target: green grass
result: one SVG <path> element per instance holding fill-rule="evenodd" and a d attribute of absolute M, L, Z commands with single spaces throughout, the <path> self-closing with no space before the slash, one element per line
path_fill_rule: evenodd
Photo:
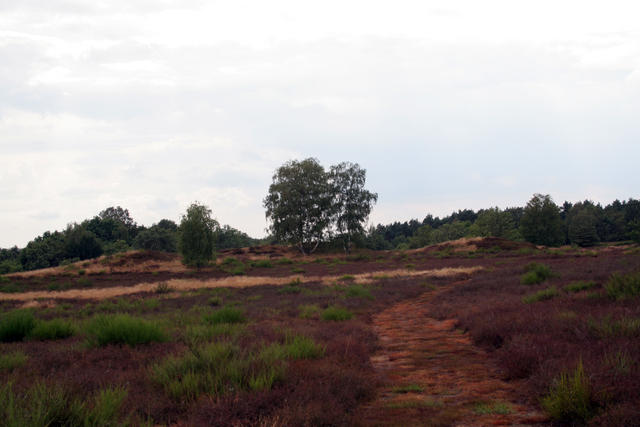
<path fill-rule="evenodd" d="M 437 408 L 445 406 L 443 403 L 438 401 L 432 400 L 417 400 L 413 399 L 415 400 L 410 400 L 386 403 L 385 407 L 393 409 L 402 409 L 425 408 Z"/>
<path fill-rule="evenodd" d="M 21 309 L 8 312 L 0 317 L 0 342 L 7 342 L 20 341 L 26 337 L 34 328 L 37 322 L 31 310 Z"/>
<path fill-rule="evenodd" d="M 589 327 L 595 335 L 601 338 L 630 337 L 640 336 L 640 318 L 623 317 L 616 320 L 612 319 L 611 316 L 606 316 L 597 321 L 594 319 L 589 319 L 588 323 Z"/>
<path fill-rule="evenodd" d="M 525 266 L 525 274 L 521 278 L 521 283 L 527 285 L 539 284 L 554 276 L 551 270 L 547 265 L 533 262 Z"/>
<path fill-rule="evenodd" d="M 212 325 L 219 324 L 227 324 L 242 323 L 246 322 L 246 318 L 243 310 L 238 308 L 229 306 L 224 307 L 207 314 L 205 314 L 203 318 L 205 322 Z"/>
<path fill-rule="evenodd" d="M 474 412 L 477 414 L 486 415 L 497 414 L 501 415 L 505 415 L 509 414 L 513 412 L 511 405 L 503 402 L 497 402 L 493 403 L 481 403 L 477 404 L 474 408 Z"/>
<path fill-rule="evenodd" d="M 307 319 L 314 319 L 319 317 L 320 315 L 321 309 L 316 305 L 303 305 L 298 307 L 299 311 L 300 312 L 299 317 Z"/>
<path fill-rule="evenodd" d="M 61 319 L 54 319 L 46 321 L 38 321 L 36 325 L 29 334 L 29 338 L 37 340 L 50 340 L 63 339 L 74 335 L 75 329 L 71 322 Z"/>
<path fill-rule="evenodd" d="M 221 297 L 217 296 L 212 296 L 214 297 L 210 297 L 207 301 L 209 305 L 214 306 L 218 306 L 222 305 L 223 300 Z"/>
<path fill-rule="evenodd" d="M 613 299 L 619 300 L 623 300 L 640 296 L 640 272 L 638 273 L 634 273 L 622 275 L 620 274 L 613 274 L 605 285 L 605 289 L 608 296 Z"/>
<path fill-rule="evenodd" d="M 576 281 L 570 283 L 564 287 L 564 291 L 575 293 L 591 289 L 597 286 L 597 283 L 593 281 Z"/>
<path fill-rule="evenodd" d="M 563 373 L 555 380 L 548 393 L 541 401 L 542 406 L 552 418 L 558 421 L 573 424 L 578 423 L 582 424 L 587 422 L 595 413 L 591 398 L 591 389 L 588 378 L 585 373 L 581 360 L 577 366 L 573 373 Z"/>
<path fill-rule="evenodd" d="M 347 274 L 345 274 L 337 279 L 338 281 L 347 282 L 353 282 L 356 280 L 355 276 Z"/>
<path fill-rule="evenodd" d="M 294 263 L 294 261 L 286 257 L 283 257 L 276 260 L 275 263 L 279 265 L 289 265 Z"/>
<path fill-rule="evenodd" d="M 216 395 L 221 395 L 242 390 L 267 390 L 284 377 L 285 365 L 283 360 L 284 354 L 279 348 L 267 346 L 256 352 L 243 352 L 234 344 L 227 342 L 214 342 L 201 347 L 194 348 L 181 356 L 171 356 L 151 367 L 151 378 L 157 383 L 161 384 L 171 398 L 182 401 L 193 401 L 203 394 Z"/>
<path fill-rule="evenodd" d="M 245 332 L 245 326 L 240 324 L 222 323 L 211 325 L 188 325 L 184 330 L 183 337 L 183 341 L 191 348 L 195 346 L 210 342 L 214 338 L 223 336 L 230 337 L 236 337 Z"/>
<path fill-rule="evenodd" d="M 305 270 L 303 268 L 297 267 L 295 267 L 291 269 L 292 274 L 293 273 L 299 273 L 297 274 L 305 273 Z"/>
<path fill-rule="evenodd" d="M 523 303 L 530 304 L 536 302 L 548 300 L 552 299 L 560 295 L 560 293 L 555 286 L 553 286 L 546 289 L 542 290 L 530 295 L 526 296 L 522 298 Z"/>
<path fill-rule="evenodd" d="M 0 292 L 3 293 L 14 293 L 21 292 L 22 288 L 18 285 L 15 283 L 9 282 L 2 285 L 0 285 Z M 6 279 L 8 278 L 4 278 L 2 279 Z"/>
<path fill-rule="evenodd" d="M 111 388 L 102 390 L 89 399 L 85 397 L 79 398 L 73 396 L 60 385 L 49 385 L 42 383 L 36 383 L 24 392 L 20 393 L 13 392 L 13 383 L 8 383 L 0 387 L 0 416 L 4 425 L 9 427 L 70 426 L 103 426 L 126 425 L 126 421 L 120 422 L 120 410 L 128 391 L 122 388 Z"/>
<path fill-rule="evenodd" d="M 93 284 L 92 280 L 91 280 L 88 278 L 85 277 L 78 279 L 76 282 L 77 285 L 82 288 L 87 288 L 92 286 Z"/>
<path fill-rule="evenodd" d="M 329 306 L 322 312 L 321 316 L 322 320 L 329 321 L 340 321 L 352 319 L 353 315 L 350 311 L 345 308 L 340 307 L 336 306 Z"/>
<path fill-rule="evenodd" d="M 162 342 L 168 339 L 166 333 L 157 325 L 151 322 L 136 318 L 126 314 L 118 314 L 114 315 L 99 315 L 93 318 L 89 323 L 87 329 L 87 333 L 88 343 L 93 346 L 104 346 L 110 344 L 125 344 L 132 346 L 154 342 Z"/>
<path fill-rule="evenodd" d="M 355 298 L 372 299 L 374 298 L 369 289 L 361 285 L 352 284 L 346 288 L 345 293 L 346 297 Z"/>
<path fill-rule="evenodd" d="M 324 356 L 325 351 L 324 347 L 318 344 L 311 338 L 301 335 L 295 335 L 287 334 L 284 346 L 286 356 L 291 359 L 316 359 Z"/>
<path fill-rule="evenodd" d="M 157 294 L 163 294 L 170 293 L 173 289 L 169 286 L 168 282 L 163 281 L 158 283 L 153 291 Z"/>
<path fill-rule="evenodd" d="M 251 266 L 257 268 L 273 268 L 273 264 L 270 260 L 266 259 L 261 259 L 259 260 L 255 260 L 251 262 Z"/>
<path fill-rule="evenodd" d="M 14 352 L 2 354 L 0 356 L 0 372 L 5 371 L 10 372 L 19 367 L 23 366 L 26 362 L 28 358 L 26 354 L 21 351 L 14 351 Z"/>
<path fill-rule="evenodd" d="M 391 392 L 399 394 L 414 393 L 420 393 L 424 391 L 423 387 L 417 384 L 407 384 L 409 385 L 398 386 L 393 388 Z"/>
<path fill-rule="evenodd" d="M 301 292 L 302 290 L 303 289 L 299 286 L 303 283 L 302 282 L 299 278 L 295 278 L 290 282 L 286 285 L 282 287 L 278 290 L 278 293 L 283 294 L 297 294 Z"/>

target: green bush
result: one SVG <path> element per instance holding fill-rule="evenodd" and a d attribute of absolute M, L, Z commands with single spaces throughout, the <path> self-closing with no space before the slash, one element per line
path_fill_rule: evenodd
<path fill-rule="evenodd" d="M 597 283 L 593 281 L 577 281 L 569 284 L 564 287 L 564 288 L 567 292 L 571 292 L 576 293 L 584 290 L 588 290 L 593 288 L 597 286 Z"/>
<path fill-rule="evenodd" d="M 336 306 L 328 306 L 322 313 L 321 318 L 326 321 L 339 321 L 348 320 L 352 318 L 353 314 L 348 310 L 344 308 Z"/>
<path fill-rule="evenodd" d="M 533 262 L 525 266 L 525 274 L 521 278 L 521 283 L 527 285 L 538 284 L 543 282 L 553 276 L 551 269 L 546 265 Z"/>
<path fill-rule="evenodd" d="M 552 386 L 549 392 L 542 400 L 542 406 L 549 414 L 554 419 L 562 422 L 575 423 L 584 423 L 596 414 L 591 400 L 591 391 L 589 381 L 584 372 L 582 361 L 580 361 L 572 374 L 566 373 L 562 373 Z"/>
<path fill-rule="evenodd" d="M 30 338 L 38 340 L 48 340 L 63 339 L 72 336 L 76 330 L 70 322 L 60 319 L 53 319 L 48 321 L 39 321 L 29 334 Z"/>
<path fill-rule="evenodd" d="M 7 313 L 0 317 L 0 342 L 8 342 L 19 341 L 23 339 L 33 330 L 36 325 L 36 320 L 31 310 L 19 309 Z"/>
<path fill-rule="evenodd" d="M 0 371 L 11 371 L 25 364 L 28 358 L 23 352 L 19 351 L 14 351 L 16 352 L 1 354 L 0 357 Z"/>
<path fill-rule="evenodd" d="M 622 275 L 614 273 L 605 285 L 606 292 L 609 297 L 618 300 L 623 300 L 640 296 L 640 272 L 638 273 L 634 273 Z"/>
<path fill-rule="evenodd" d="M 259 259 L 261 260 L 256 260 L 251 263 L 252 268 L 253 267 L 260 268 L 272 268 L 273 266 L 272 262 L 270 260 L 266 259 Z"/>
<path fill-rule="evenodd" d="M 212 325 L 224 323 L 244 323 L 246 320 L 243 310 L 234 307 L 226 306 L 222 308 L 215 311 L 204 316 L 204 321 Z"/>
<path fill-rule="evenodd" d="M 551 299 L 556 297 L 560 295 L 560 294 L 556 287 L 554 286 L 543 290 L 541 290 L 529 296 L 523 297 L 522 301 L 527 304 Z"/>
<path fill-rule="evenodd" d="M 167 337 L 164 331 L 156 325 L 147 321 L 124 314 L 117 314 L 115 315 L 99 315 L 93 318 L 89 324 L 87 330 L 89 344 L 97 346 L 104 346 L 110 344 L 126 344 L 132 346 L 154 342 L 159 342 L 166 341 Z"/>

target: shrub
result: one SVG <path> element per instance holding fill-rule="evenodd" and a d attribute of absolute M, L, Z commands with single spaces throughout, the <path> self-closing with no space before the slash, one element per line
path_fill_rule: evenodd
<path fill-rule="evenodd" d="M 321 318 L 326 321 L 340 321 L 347 320 L 351 319 L 353 315 L 351 312 L 344 308 L 336 306 L 328 306 L 322 313 Z"/>
<path fill-rule="evenodd" d="M 527 304 L 551 299 L 556 297 L 560 295 L 560 294 L 556 287 L 553 286 L 546 289 L 538 291 L 534 294 L 525 297 L 521 300 Z"/>
<path fill-rule="evenodd" d="M 41 321 L 37 323 L 34 329 L 30 332 L 29 337 L 38 340 L 48 340 L 63 339 L 72 336 L 76 330 L 70 322 L 60 319 L 53 319 L 48 321 Z"/>
<path fill-rule="evenodd" d="M 156 286 L 154 292 L 158 294 L 163 294 L 170 293 L 173 289 L 169 286 L 168 282 L 162 281 L 164 282 L 159 282 Z"/>
<path fill-rule="evenodd" d="M 527 285 L 538 284 L 543 282 L 553 276 L 551 269 L 546 265 L 533 262 L 525 266 L 525 274 L 521 278 L 521 283 Z"/>
<path fill-rule="evenodd" d="M 1 354 L 0 357 L 0 371 L 11 371 L 25 364 L 28 358 L 23 352 L 19 351 L 14 351 L 16 352 Z"/>
<path fill-rule="evenodd" d="M 597 286 L 597 283 L 593 281 L 577 281 L 569 284 L 564 287 L 565 291 L 576 293 L 584 290 L 588 290 Z"/>
<path fill-rule="evenodd" d="M 33 329 L 36 325 L 36 320 L 31 310 L 18 309 L 5 314 L 0 319 L 0 342 L 6 342 L 19 341 L 26 337 Z"/>
<path fill-rule="evenodd" d="M 211 313 L 204 315 L 204 321 L 210 324 L 214 325 L 216 324 L 227 323 L 231 324 L 236 323 L 244 323 L 246 320 L 243 310 L 234 307 L 226 306 Z"/>
<path fill-rule="evenodd" d="M 102 346 L 110 344 L 126 344 L 132 346 L 154 342 L 159 342 L 166 341 L 167 337 L 163 330 L 155 324 L 124 314 L 108 315 L 99 315 L 93 318 L 88 327 L 88 340 L 91 345 Z"/>
<path fill-rule="evenodd" d="M 638 273 L 634 273 L 623 275 L 617 274 L 613 274 L 605 285 L 606 292 L 609 297 L 618 300 L 622 300 L 635 297 L 640 296 L 640 272 Z"/>
<path fill-rule="evenodd" d="M 542 400 L 542 406 L 549 414 L 553 418 L 559 421 L 573 423 L 583 423 L 589 420 L 594 414 L 594 408 L 591 401 L 591 391 L 589 381 L 584 372 L 582 361 L 580 360 L 573 374 L 566 373 L 562 373 L 552 386 L 549 392 Z"/>
<path fill-rule="evenodd" d="M 374 298 L 369 289 L 366 288 L 361 285 L 350 285 L 345 292 L 346 297 L 352 297 L 370 299 Z"/>

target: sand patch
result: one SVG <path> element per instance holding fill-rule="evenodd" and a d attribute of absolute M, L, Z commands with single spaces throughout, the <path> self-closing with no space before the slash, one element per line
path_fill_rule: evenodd
<path fill-rule="evenodd" d="M 319 282 L 329 285 L 338 281 L 345 276 L 314 276 L 292 275 L 284 277 L 254 276 L 235 276 L 219 279 L 198 280 L 194 279 L 174 279 L 166 281 L 167 285 L 174 291 L 184 291 L 208 288 L 228 287 L 239 288 L 269 285 L 285 285 L 296 279 L 303 283 Z M 35 301 L 42 299 L 48 300 L 63 299 L 105 299 L 145 292 L 154 292 L 161 281 L 142 283 L 131 286 L 112 287 L 96 289 L 74 289 L 62 291 L 38 291 L 10 294 L 0 294 L 0 300 Z M 429 270 L 409 270 L 405 269 L 387 270 L 351 275 L 353 282 L 365 284 L 374 282 L 385 277 L 413 277 L 417 276 L 434 277 L 449 277 L 461 274 L 471 274 L 484 268 L 476 265 L 475 267 L 451 267 Z"/>

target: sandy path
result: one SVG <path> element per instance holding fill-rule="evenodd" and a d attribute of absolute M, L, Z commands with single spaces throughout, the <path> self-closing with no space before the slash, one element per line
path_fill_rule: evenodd
<path fill-rule="evenodd" d="M 283 277 L 255 276 L 235 276 L 219 279 L 200 280 L 192 279 L 174 279 L 166 281 L 167 285 L 174 291 L 185 291 L 203 288 L 232 287 L 236 288 L 266 285 L 284 285 L 290 283 L 294 280 L 299 279 L 301 283 L 317 282 L 332 284 L 340 280 L 344 276 L 315 276 L 294 275 Z M 65 299 L 105 299 L 145 292 L 152 292 L 158 287 L 158 282 L 142 283 L 131 286 L 118 286 L 95 289 L 74 289 L 62 291 L 35 291 L 20 293 L 0 294 L 0 300 L 27 301 Z M 409 270 L 405 269 L 393 270 L 384 270 L 353 275 L 353 282 L 366 284 L 377 280 L 382 277 L 407 277 L 414 276 L 437 277 L 448 277 L 459 274 L 470 274 L 483 268 L 481 267 L 462 267 L 458 268 L 446 268 L 430 270 Z"/>
<path fill-rule="evenodd" d="M 438 292 L 442 292 L 443 288 L 425 293 L 421 297 L 395 305 L 373 317 L 374 328 L 379 337 L 382 348 L 370 359 L 374 367 L 383 377 L 386 384 L 372 404 L 366 406 L 357 417 L 362 425 L 430 425 L 478 426 L 501 425 L 546 425 L 546 417 L 535 409 L 517 401 L 515 385 L 501 380 L 499 373 L 485 352 L 473 345 L 467 334 L 455 329 L 455 320 L 439 321 L 429 317 L 427 303 Z"/>

